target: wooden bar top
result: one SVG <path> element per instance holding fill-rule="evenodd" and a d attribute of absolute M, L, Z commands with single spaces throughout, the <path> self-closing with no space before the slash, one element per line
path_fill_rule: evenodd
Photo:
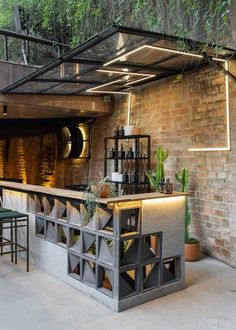
<path fill-rule="evenodd" d="M 45 187 L 37 185 L 18 183 L 6 181 L 0 181 L 0 188 L 10 190 L 23 192 L 30 193 L 50 195 L 53 196 L 73 199 L 84 200 L 84 192 L 81 192 L 72 190 L 56 188 Z M 165 194 L 157 192 L 147 193 L 137 194 L 118 196 L 106 198 L 98 198 L 98 202 L 102 204 L 108 204 L 122 202 L 139 201 L 151 199 L 169 198 L 183 196 L 191 196 L 191 193 L 175 192 L 171 194 Z"/>

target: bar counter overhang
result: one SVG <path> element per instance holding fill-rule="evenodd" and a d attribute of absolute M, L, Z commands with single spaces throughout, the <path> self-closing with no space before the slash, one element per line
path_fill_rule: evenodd
<path fill-rule="evenodd" d="M 184 288 L 185 267 L 184 262 L 184 227 L 185 199 L 188 193 L 173 192 L 170 196 L 158 193 L 150 193 L 120 196 L 100 199 L 98 209 L 84 226 L 82 219 L 82 215 L 85 210 L 83 193 L 69 190 L 43 187 L 34 185 L 0 181 L 3 198 L 3 206 L 21 212 L 29 214 L 30 222 L 30 246 L 31 262 L 60 279 L 108 306 L 116 311 L 121 311 L 162 296 Z"/>

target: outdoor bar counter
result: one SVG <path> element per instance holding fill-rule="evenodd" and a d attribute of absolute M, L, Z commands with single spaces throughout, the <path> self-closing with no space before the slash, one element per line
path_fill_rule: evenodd
<path fill-rule="evenodd" d="M 185 199 L 188 194 L 178 192 L 168 195 L 157 193 L 150 193 L 130 195 L 99 199 L 99 205 L 92 217 L 85 222 L 86 211 L 83 193 L 70 190 L 51 188 L 33 185 L 0 181 L 3 199 L 3 207 L 29 214 L 30 222 L 30 252 L 31 262 L 67 283 L 117 311 L 121 311 L 148 301 L 184 288 L 184 227 Z"/>

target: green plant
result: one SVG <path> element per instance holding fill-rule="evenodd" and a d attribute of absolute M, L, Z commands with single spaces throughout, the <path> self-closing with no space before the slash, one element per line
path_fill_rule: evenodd
<path fill-rule="evenodd" d="M 155 171 L 151 172 L 152 171 L 148 170 L 147 174 L 151 187 L 155 189 L 156 190 L 158 190 L 161 180 L 165 178 L 164 163 L 164 161 L 168 158 L 169 154 L 169 150 L 167 148 L 166 150 L 161 146 L 160 145 L 155 153 L 155 157 L 157 162 L 157 165 Z"/>
<path fill-rule="evenodd" d="M 185 204 L 185 244 L 195 244 L 200 242 L 197 239 L 193 238 L 190 237 L 189 231 L 189 227 L 191 220 L 191 218 L 188 203 L 186 197 Z M 183 167 L 185 168 L 182 168 L 181 172 L 175 174 L 176 180 L 181 183 L 181 190 L 182 192 L 186 192 L 187 186 L 188 188 L 189 174 L 187 168 Z"/>
<path fill-rule="evenodd" d="M 89 183 L 88 187 L 84 193 L 83 195 L 83 199 L 85 203 L 85 206 L 86 210 L 82 215 L 82 223 L 83 225 L 87 225 L 89 221 L 92 217 L 96 211 L 96 210 L 99 205 L 99 198 L 104 197 L 109 197 L 116 196 L 117 194 L 117 189 L 115 184 L 111 182 L 108 181 L 108 177 L 104 177 L 106 178 L 103 178 L 99 181 L 94 181 Z M 103 193 L 105 189 L 106 191 L 107 196 L 101 196 Z"/>

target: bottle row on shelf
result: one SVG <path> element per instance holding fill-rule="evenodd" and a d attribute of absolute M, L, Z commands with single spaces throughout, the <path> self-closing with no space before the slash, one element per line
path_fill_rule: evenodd
<path fill-rule="evenodd" d="M 116 172 L 112 172 L 111 177 L 111 181 L 115 182 L 126 183 L 148 183 L 147 173 L 144 170 L 144 172 L 140 174 L 135 172 L 126 172 L 122 173 Z"/>
<path fill-rule="evenodd" d="M 121 159 L 132 159 L 136 158 L 135 146 L 131 147 L 129 147 L 126 151 L 124 148 L 122 143 L 121 146 L 120 150 L 116 151 L 114 147 L 112 147 L 112 149 L 107 151 L 107 153 L 106 157 L 112 159 L 118 158 Z M 139 158 L 145 158 L 147 157 L 145 153 L 140 153 L 139 151 Z"/>

